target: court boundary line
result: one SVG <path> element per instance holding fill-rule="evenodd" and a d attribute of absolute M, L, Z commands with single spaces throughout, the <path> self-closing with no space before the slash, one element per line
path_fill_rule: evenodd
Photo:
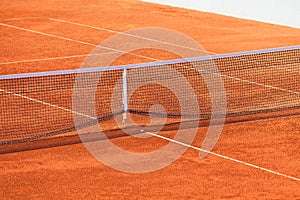
<path fill-rule="evenodd" d="M 43 105 L 45 105 L 53 108 L 57 108 L 57 109 L 69 112 L 75 114 L 95 120 L 98 118 L 94 117 L 93 117 L 89 115 L 87 115 L 83 113 L 78 112 L 64 107 L 53 104 L 40 100 L 30 97 L 13 92 L 6 90 L 0 88 L 0 92 L 1 92 L 15 96 L 20 97 L 24 99 L 28 99 L 27 100 L 42 104 Z"/>
<path fill-rule="evenodd" d="M 49 19 L 45 17 L 15 17 L 17 18 L 13 18 L 1 19 L 0 22 L 9 21 L 19 21 L 23 20 L 38 19 Z"/>
<path fill-rule="evenodd" d="M 300 95 L 300 92 L 287 89 L 286 89 L 279 87 L 266 84 L 265 84 L 258 82 L 253 81 L 239 78 L 235 77 L 233 77 L 225 75 L 220 75 L 223 76 L 229 79 L 236 80 L 234 81 L 246 82 L 246 83 L 260 86 L 271 89 L 280 91 L 294 94 L 299 95 Z"/>
<path fill-rule="evenodd" d="M 26 60 L 12 61 L 4 62 L 0 63 L 0 65 L 15 64 L 21 63 L 36 62 L 52 60 L 59 60 L 64 59 L 75 58 L 91 56 L 95 56 L 109 54 L 114 54 L 118 52 L 105 52 L 107 53 L 90 54 L 73 55 L 67 56 L 56 57 L 46 58 L 34 59 Z"/>
<path fill-rule="evenodd" d="M 279 71 L 283 71 L 295 73 L 299 74 L 300 72 L 289 69 L 282 66 L 270 65 L 268 66 L 262 66 L 265 67 L 274 68 Z M 257 64 L 257 61 L 252 61 L 240 58 L 236 58 L 234 59 L 245 61 L 245 62 Z M 294 62 L 293 64 L 295 64 Z M 288 65 L 290 65 L 289 63 Z"/>
<path fill-rule="evenodd" d="M 300 71 L 296 71 L 280 66 L 269 66 L 275 68 L 278 70 L 290 72 L 297 74 L 300 74 Z M 299 64 L 299 70 L 300 68 L 300 62 Z"/>
<path fill-rule="evenodd" d="M 111 48 L 97 45 L 79 40 L 73 39 L 55 35 L 53 34 L 46 33 L 39 31 L 34 30 L 20 27 L 3 23 L 0 23 L 0 27 L 1 25 L 3 26 L 17 29 L 34 33 L 46 36 L 57 38 L 64 40 L 65 40 L 82 44 L 92 46 L 109 50 L 122 53 L 128 53 L 128 54 L 155 61 L 159 61 L 160 60 L 156 59 L 146 56 L 144 56 L 137 54 L 125 52 L 121 50 Z M 239 78 L 228 76 L 224 75 L 227 77 L 231 79 L 239 80 L 243 80 L 243 82 L 248 82 L 246 83 L 258 85 L 267 88 L 282 91 L 288 92 L 289 93 L 300 94 L 300 92 L 296 91 L 289 90 L 282 88 L 270 85 L 268 85 L 261 83 Z M 224 76 L 221 73 L 220 76 Z"/>
<path fill-rule="evenodd" d="M 296 181 L 300 181 L 300 178 L 295 177 L 271 170 L 263 167 L 239 160 L 237 159 L 222 155 L 221 154 L 206 150 L 192 145 L 186 144 L 182 142 L 165 137 L 151 132 L 142 132 L 141 130 L 141 133 L 145 133 L 155 137 L 163 139 L 170 142 L 184 146 L 192 149 L 206 153 L 228 160 L 245 165 L 249 167 L 250 167 L 267 172 L 280 176 L 291 179 Z"/>
<path fill-rule="evenodd" d="M 2 23 L 0 21 L 0 25 L 3 26 L 7 27 L 21 30 L 29 32 L 38 34 L 50 37 L 58 38 L 64 40 L 78 43 L 86 45 L 91 46 L 97 47 L 97 45 L 91 43 L 78 40 L 64 37 L 55 35 L 53 34 L 51 34 L 39 31 L 34 30 L 21 27 L 8 24 Z"/>

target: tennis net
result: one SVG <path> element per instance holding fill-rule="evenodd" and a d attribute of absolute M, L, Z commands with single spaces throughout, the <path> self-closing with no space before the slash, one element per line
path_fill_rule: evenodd
<path fill-rule="evenodd" d="M 85 127 L 110 120 L 125 113 L 131 113 L 142 116 L 152 115 L 158 117 L 165 116 L 169 118 L 194 119 L 212 119 L 212 100 L 221 107 L 226 107 L 226 116 L 242 116 L 251 114 L 300 108 L 300 86 L 299 82 L 300 66 L 300 46 L 278 48 L 200 57 L 139 64 L 101 68 L 88 68 L 77 70 L 67 70 L 24 74 L 6 75 L 0 76 L 0 110 L 1 114 L 0 145 L 30 141 L 60 135 L 76 130 L 74 122 L 74 115 L 79 115 L 84 118 L 79 127 Z M 78 95 L 75 100 L 79 106 L 74 106 L 74 90 Z M 218 70 L 212 70 L 212 64 Z M 209 91 L 212 87 L 216 93 Z M 224 88 L 216 88 L 221 84 Z M 162 106 L 155 107 L 156 103 Z M 226 102 L 223 101 L 226 96 Z M 78 79 L 82 75 L 82 79 Z"/>

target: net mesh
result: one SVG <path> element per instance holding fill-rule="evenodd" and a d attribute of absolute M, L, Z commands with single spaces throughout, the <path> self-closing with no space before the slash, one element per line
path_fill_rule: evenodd
<path fill-rule="evenodd" d="M 215 86 L 213 81 L 207 82 L 208 78 L 221 77 L 224 87 L 223 94 L 217 94 L 213 96 L 217 102 L 226 95 L 226 116 L 240 116 L 249 114 L 296 108 L 300 107 L 300 86 L 299 82 L 300 66 L 300 46 L 274 49 L 195 58 L 184 60 L 177 60 L 137 65 L 132 65 L 93 69 L 61 71 L 42 73 L 11 75 L 0 76 L 0 110 L 1 114 L 0 145 L 30 141 L 70 132 L 75 130 L 73 115 L 80 115 L 85 119 L 80 126 L 86 127 L 96 123 L 104 122 L 125 112 L 141 115 L 153 115 L 157 116 L 166 114 L 169 118 L 206 119 L 211 118 L 211 94 L 207 88 Z M 79 110 L 75 110 L 73 105 L 74 89 L 82 91 L 79 102 L 81 102 Z M 126 81 L 128 97 L 126 110 L 124 110 L 124 69 L 127 73 Z M 75 84 L 78 74 L 85 75 L 83 84 Z M 195 100 L 191 96 L 191 91 L 186 89 L 183 82 L 193 90 L 197 103 L 190 103 Z M 93 99 L 86 91 L 95 91 Z M 212 64 L 217 67 L 218 71 L 210 70 Z M 97 80 L 96 89 L 92 80 Z M 157 104 L 162 107 L 152 107 Z M 89 108 L 94 107 L 93 113 Z M 181 107 L 183 102 L 186 107 Z"/>

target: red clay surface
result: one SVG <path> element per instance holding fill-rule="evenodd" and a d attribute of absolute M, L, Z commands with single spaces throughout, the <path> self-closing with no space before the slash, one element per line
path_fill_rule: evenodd
<path fill-rule="evenodd" d="M 130 0 L 90 1 L 84 4 L 78 0 L 65 2 L 50 0 L 46 2 L 36 1 L 13 2 L 4 0 L 0 6 L 0 25 L 1 39 L 0 62 L 1 74 L 5 74 L 78 68 L 85 57 L 68 58 L 35 62 L 6 63 L 17 61 L 88 54 L 95 46 L 114 34 L 106 31 L 56 21 L 52 19 L 62 19 L 92 26 L 121 31 L 142 27 L 162 27 L 176 30 L 193 38 L 211 52 L 222 53 L 294 45 L 298 45 L 300 41 L 300 30 L 217 15 L 162 6 Z M 131 174 L 117 171 L 108 167 L 94 159 L 82 144 L 78 144 L 0 155 L 1 190 L 0 194 L 2 199 L 83 199 L 213 199 L 232 198 L 251 199 L 255 198 L 280 199 L 300 199 L 299 181 L 271 173 L 226 159 L 210 155 L 204 159 L 200 159 L 196 150 L 190 149 L 178 160 L 166 168 L 146 174 Z M 213 151 L 220 154 L 298 178 L 300 177 L 300 159 L 299 152 L 300 136 L 299 115 L 273 119 L 226 124 L 219 140 Z M 156 138 L 144 140 L 128 137 L 112 139 L 115 144 L 130 151 L 139 152 L 147 152 L 167 144 L 164 140 Z M 198 134 L 192 145 L 200 147 L 207 128 L 197 128 Z M 14 28 L 12 26 L 43 32 L 51 35 L 43 35 Z M 40 17 L 33 19 L 6 20 L 10 18 L 21 18 L 23 17 Z M 173 136 L 175 131 L 166 131 L 162 135 Z M 73 39 L 68 41 L 56 36 Z"/>

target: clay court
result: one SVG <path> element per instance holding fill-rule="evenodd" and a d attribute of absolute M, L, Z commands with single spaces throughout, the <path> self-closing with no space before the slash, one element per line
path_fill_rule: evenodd
<path fill-rule="evenodd" d="M 274 63 L 287 68 L 254 70 L 250 67 L 243 69 L 245 62 L 238 62 L 226 68 L 220 68 L 227 93 L 227 115 L 221 135 L 211 152 L 204 158 L 199 158 L 200 148 L 211 121 L 206 117 L 199 125 L 192 120 L 183 120 L 185 133 L 193 132 L 197 133 L 186 152 L 175 161 L 161 169 L 146 173 L 127 173 L 112 168 L 96 160 L 81 142 L 72 120 L 72 112 L 65 114 L 62 110 L 69 111 L 73 108 L 70 101 L 74 77 L 67 79 L 58 77 L 54 83 L 52 79 L 41 79 L 37 81 L 38 89 L 20 94 L 25 88 L 31 88 L 31 79 L 15 84 L 8 79 L 0 78 L 1 106 L 0 151 L 1 199 L 162 199 L 300 199 L 300 156 L 299 152 L 300 136 L 300 97 L 299 76 L 300 70 L 299 49 L 288 54 L 290 63 L 281 63 L 275 59 L 286 54 L 273 55 Z M 0 23 L 1 43 L 0 58 L 1 78 L 13 74 L 31 73 L 78 69 L 95 47 L 115 34 L 134 29 L 148 27 L 165 28 L 179 32 L 195 40 L 213 56 L 247 51 L 296 46 L 300 44 L 300 29 L 234 18 L 215 14 L 176 8 L 131 0 L 90 1 L 86 3 L 79 1 L 29 1 L 13 2 L 5 0 L 1 2 Z M 109 140 L 117 146 L 130 152 L 145 153 L 161 149 L 170 143 L 176 143 L 175 137 L 181 121 L 174 117 L 168 118 L 159 134 L 150 138 L 139 138 L 126 135 L 112 118 L 108 117 L 99 118 Z M 124 55 L 113 62 L 114 66 L 148 62 L 155 60 L 166 60 L 177 59 L 178 55 L 153 49 L 143 49 Z M 141 89 L 137 95 L 132 97 L 139 102 L 146 101 L 149 105 L 164 96 L 168 96 L 162 103 L 170 113 L 177 113 L 172 107 L 179 102 L 171 102 L 173 97 L 169 90 L 162 90 L 157 86 L 151 85 Z M 141 111 L 150 107 L 135 107 L 132 99 L 129 103 L 130 114 L 136 123 L 143 125 L 149 124 L 149 117 Z M 108 104 L 106 93 L 98 93 L 99 99 L 104 103 L 99 106 L 97 112 L 103 111 L 105 116 L 109 115 L 110 109 L 105 110 Z M 122 77 L 121 71 L 107 72 L 103 80 L 112 85 L 116 84 L 112 77 Z M 21 97 L 21 102 L 32 100 L 39 104 L 27 108 L 15 106 L 14 102 L 19 102 Z M 238 83 L 230 85 L 226 77 L 239 77 L 245 84 Z M 91 133 L 92 142 L 97 141 L 100 146 L 105 140 L 97 140 L 97 133 Z M 186 73 L 190 80 L 201 82 L 192 72 Z M 53 112 L 44 105 L 59 107 L 59 112 Z M 126 129 L 134 134 L 140 133 L 133 126 Z M 106 85 L 103 89 L 109 94 L 114 88 Z M 192 87 L 198 91 L 206 90 L 196 84 Z M 202 94 L 196 97 L 205 101 L 208 97 Z M 211 110 L 209 106 L 202 106 L 201 111 Z M 215 59 L 216 66 L 224 61 Z M 138 96 L 150 90 L 146 97 Z M 83 127 L 88 128 L 96 124 L 88 124 Z M 112 51 L 100 52 L 109 55 Z M 233 71 L 239 67 L 243 70 Z M 270 89 L 274 92 L 266 93 Z"/>

